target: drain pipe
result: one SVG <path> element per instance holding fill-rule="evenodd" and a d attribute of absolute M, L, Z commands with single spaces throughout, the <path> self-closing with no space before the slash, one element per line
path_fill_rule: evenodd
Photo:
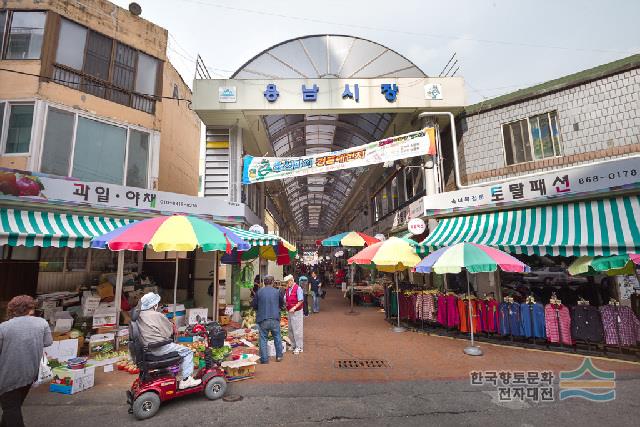
<path fill-rule="evenodd" d="M 454 175 L 456 187 L 459 189 L 464 189 L 501 183 L 511 180 L 509 177 L 491 181 L 481 182 L 475 184 L 463 185 L 461 180 L 457 142 L 457 134 L 455 124 L 455 119 L 453 113 L 449 112 L 443 112 L 432 111 L 428 112 L 419 113 L 419 118 L 425 118 L 430 116 L 441 115 L 449 116 L 452 139 L 452 145 L 454 161 Z M 546 171 L 540 171 L 522 175 L 518 175 L 518 178 L 527 178 L 537 176 L 546 173 Z M 607 159 L 589 163 L 592 165 L 597 165 L 606 163 L 612 161 Z M 584 164 L 580 164 L 564 168 L 565 171 L 584 166 Z M 437 148 L 439 159 L 441 159 L 441 148 L 438 144 Z M 440 167 L 439 173 L 442 174 L 442 167 Z M 436 141 L 439 142 L 439 138 L 436 137 Z"/>

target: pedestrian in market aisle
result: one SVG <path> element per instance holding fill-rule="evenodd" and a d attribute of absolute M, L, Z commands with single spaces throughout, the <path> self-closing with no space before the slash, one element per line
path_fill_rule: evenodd
<path fill-rule="evenodd" d="M 39 369 L 43 354 L 43 348 L 52 345 L 51 331 L 48 324 L 44 319 L 33 316 L 37 302 L 31 297 L 24 294 L 13 298 L 8 304 L 7 308 L 8 320 L 0 324 L 0 403 L 2 410 L 2 418 L 0 422 L 1 427 L 24 427 L 22 412 L 22 406 L 33 383 L 38 377 Z"/>
<path fill-rule="evenodd" d="M 304 297 L 303 312 L 305 317 L 308 317 L 310 313 L 309 306 L 309 296 L 311 293 L 309 280 L 305 275 L 299 277 L 298 282 L 299 286 L 303 288 Z"/>
<path fill-rule="evenodd" d="M 285 292 L 285 300 L 288 313 L 289 327 L 288 336 L 290 340 L 291 344 L 294 349 L 293 354 L 298 354 L 303 352 L 303 312 L 304 290 L 297 284 L 296 284 L 292 275 L 288 275 L 283 280 L 287 283 L 287 288 Z"/>
<path fill-rule="evenodd" d="M 320 303 L 322 288 L 322 283 L 316 271 L 313 271 L 310 283 L 311 285 L 311 290 L 313 301 L 313 313 L 318 313 L 320 310 Z"/>
<path fill-rule="evenodd" d="M 260 362 L 264 364 L 269 363 L 268 342 L 269 332 L 274 340 L 276 356 L 276 361 L 279 362 L 283 359 L 282 342 L 280 324 L 280 310 L 285 308 L 285 303 L 282 295 L 279 290 L 273 287 L 274 280 L 273 276 L 268 275 L 263 278 L 264 287 L 258 290 L 252 302 L 252 306 L 256 311 L 256 322 L 259 328 Z"/>

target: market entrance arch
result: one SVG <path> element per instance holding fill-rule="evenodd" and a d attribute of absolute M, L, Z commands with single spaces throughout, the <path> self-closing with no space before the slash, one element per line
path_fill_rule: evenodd
<path fill-rule="evenodd" d="M 212 194 L 222 185 L 227 184 L 232 201 L 248 201 L 256 191 L 267 193 L 267 202 L 289 229 L 290 239 L 300 244 L 311 243 L 345 227 L 345 219 L 359 210 L 366 213 L 373 179 L 380 174 L 382 165 L 286 179 L 241 187 L 242 155 L 282 157 L 306 155 L 349 148 L 387 137 L 420 129 L 423 125 L 418 118 L 419 113 L 427 111 L 456 111 L 465 104 L 463 81 L 460 77 L 430 77 L 412 61 L 394 50 L 372 41 L 347 35 L 314 35 L 288 40 L 264 50 L 246 62 L 228 79 L 195 79 L 193 107 L 207 127 L 207 147 L 204 195 Z M 228 183 L 221 183 L 225 178 L 218 167 L 226 151 L 228 158 Z"/>

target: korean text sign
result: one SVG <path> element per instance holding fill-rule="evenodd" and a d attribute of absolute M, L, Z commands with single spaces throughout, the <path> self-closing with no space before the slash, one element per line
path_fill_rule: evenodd
<path fill-rule="evenodd" d="M 425 128 L 425 129 L 338 151 L 321 153 L 308 156 L 281 158 L 244 156 L 243 185 L 292 177 L 309 175 L 365 166 L 422 155 L 435 155 L 435 133 L 433 128 Z"/>

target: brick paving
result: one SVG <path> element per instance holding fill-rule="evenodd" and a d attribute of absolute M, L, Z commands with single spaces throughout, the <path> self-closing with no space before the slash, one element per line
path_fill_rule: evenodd
<path fill-rule="evenodd" d="M 470 357 L 463 354 L 463 348 L 468 345 L 468 340 L 456 339 L 413 332 L 395 333 L 384 319 L 384 313 L 375 308 L 356 307 L 357 315 L 348 315 L 348 302 L 339 290 L 329 289 L 326 299 L 322 301 L 321 312 L 305 318 L 304 331 L 305 349 L 303 354 L 297 355 L 287 352 L 282 363 L 277 363 L 272 359 L 268 365 L 259 365 L 255 381 L 261 383 L 387 381 L 461 379 L 469 378 L 469 371 L 476 370 L 550 370 L 555 371 L 576 369 L 583 359 L 579 356 L 546 351 L 509 347 L 480 343 L 485 355 L 481 357 Z M 383 359 L 389 362 L 391 368 L 361 369 L 336 369 L 333 364 L 336 359 Z M 595 365 L 599 368 L 619 372 L 640 373 L 640 364 L 594 358 Z"/>

